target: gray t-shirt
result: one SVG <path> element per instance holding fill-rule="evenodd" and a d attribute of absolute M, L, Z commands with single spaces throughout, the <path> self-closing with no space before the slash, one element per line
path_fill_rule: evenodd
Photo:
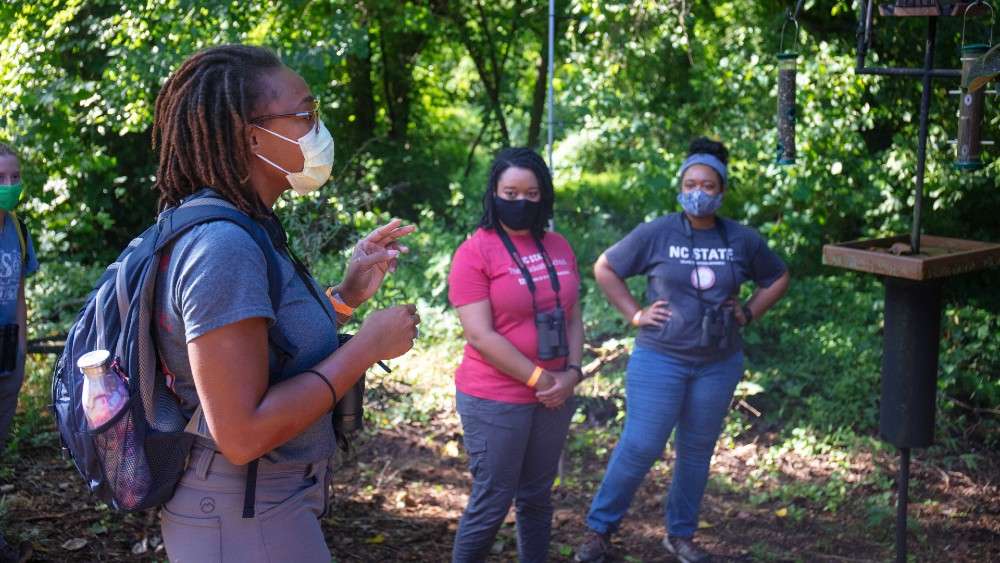
<path fill-rule="evenodd" d="M 215 329 L 249 318 L 261 317 L 269 320 L 269 328 L 274 322 L 297 352 L 285 365 L 280 376 L 288 377 L 314 366 L 337 349 L 338 343 L 334 312 L 324 298 L 322 307 L 309 291 L 285 254 L 281 253 L 282 299 L 276 315 L 271 305 L 265 256 L 253 238 L 240 226 L 228 221 L 221 220 L 197 226 L 181 236 L 164 252 L 156 282 L 155 295 L 156 320 L 154 330 L 157 346 L 167 370 L 174 378 L 173 389 L 180 399 L 182 408 L 188 416 L 192 415 L 199 402 L 192 376 L 187 347 L 190 341 Z M 310 463 L 329 458 L 334 453 L 334 436 L 329 412 L 303 432 L 264 457 L 277 463 Z M 278 364 L 275 352 L 271 349 L 269 356 L 271 374 Z M 311 280 L 321 296 L 323 291 Z"/>
<path fill-rule="evenodd" d="M 612 269 L 623 279 L 641 274 L 647 276 L 646 306 L 658 300 L 667 300 L 673 316 L 662 328 L 642 327 L 637 337 L 637 344 L 687 361 L 706 362 L 724 359 L 742 348 L 742 341 L 738 330 L 731 346 L 723 349 L 713 346 L 704 347 L 700 345 L 703 311 L 721 303 L 738 293 L 740 285 L 750 280 L 760 287 L 768 287 L 784 274 L 787 268 L 756 230 L 731 220 L 719 218 L 716 229 L 703 230 L 693 229 L 681 213 L 673 213 L 640 225 L 605 253 Z"/>

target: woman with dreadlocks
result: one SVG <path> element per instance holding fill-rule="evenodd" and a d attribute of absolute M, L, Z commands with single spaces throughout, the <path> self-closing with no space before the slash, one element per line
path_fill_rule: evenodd
<path fill-rule="evenodd" d="M 271 305 L 267 261 L 262 247 L 236 223 L 216 221 L 196 226 L 178 238 L 163 255 L 155 289 L 156 314 L 155 335 L 160 360 L 186 413 L 206 423 L 208 439 L 200 437 L 191 451 L 188 466 L 174 494 L 161 511 L 162 532 L 170 561 L 331 561 L 318 519 L 325 510 L 328 461 L 335 449 L 330 410 L 368 368 L 379 360 L 397 357 L 411 349 L 419 318 L 412 304 L 371 312 L 353 338 L 339 347 L 335 317 L 342 320 L 377 291 L 399 253 L 407 250 L 396 241 L 415 229 L 394 220 L 358 242 L 342 283 L 326 291 L 330 299 L 318 298 L 322 290 L 287 250 L 280 235 L 272 238 L 280 267 L 281 303 Z M 161 209 L 177 206 L 209 189 L 272 232 L 280 228 L 270 208 L 288 188 L 302 195 L 318 189 L 329 179 L 333 158 L 333 138 L 319 119 L 317 103 L 303 79 L 265 48 L 231 45 L 205 49 L 186 60 L 165 83 L 156 100 L 153 141 L 160 154 L 157 178 Z M 296 352 L 279 367 L 269 339 L 275 326 Z M 249 495 L 248 465 L 256 470 L 256 494 Z M 248 501 L 254 518 L 242 518 Z"/>

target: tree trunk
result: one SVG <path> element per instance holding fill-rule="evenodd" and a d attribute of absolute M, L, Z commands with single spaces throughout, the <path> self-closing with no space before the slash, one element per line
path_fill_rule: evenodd
<path fill-rule="evenodd" d="M 353 107 L 354 122 L 350 125 L 352 132 L 352 139 L 357 148 L 375 136 L 376 118 L 376 106 L 374 86 L 372 78 L 372 48 L 370 34 L 366 33 L 365 38 L 364 52 L 360 54 L 352 54 L 348 56 L 346 61 L 349 78 L 348 86 L 351 96 Z M 359 23 L 362 29 L 369 29 L 369 21 L 363 3 L 359 3 L 359 10 L 363 15 Z"/>
<path fill-rule="evenodd" d="M 548 75 L 548 19 L 546 10 L 545 24 L 539 27 L 531 26 L 539 38 L 540 53 L 529 116 L 529 123 L 527 141 L 527 146 L 536 149 L 541 145 L 542 122 L 545 114 L 545 105 L 547 97 Z M 560 0 L 556 0 L 556 17 L 555 38 L 565 35 L 567 28 L 567 21 L 564 15 L 567 2 Z M 558 38 L 555 43 L 558 49 Z"/>
<path fill-rule="evenodd" d="M 429 38 L 426 34 L 399 32 L 386 28 L 385 19 L 380 18 L 379 32 L 383 74 L 383 83 L 385 99 L 390 121 L 389 138 L 396 141 L 406 140 L 410 114 L 413 95 L 413 68 L 417 57 Z"/>
<path fill-rule="evenodd" d="M 477 2 L 480 19 L 480 24 L 483 34 L 482 45 L 477 44 L 468 25 L 468 21 L 460 6 L 454 6 L 448 15 L 455 23 L 459 33 L 459 39 L 466 49 L 475 66 L 479 78 L 487 95 L 487 108 L 494 114 L 503 144 L 508 147 L 511 143 L 511 138 L 502 105 L 501 96 L 501 83 L 507 55 L 510 48 L 510 43 L 498 63 L 496 48 L 489 31 L 490 22 L 481 2 Z"/>
<path fill-rule="evenodd" d="M 541 125 L 544 113 L 546 99 L 548 76 L 548 39 L 541 41 L 541 53 L 538 64 L 530 112 L 530 116 L 527 140 L 527 146 L 533 149 L 537 149 L 540 145 Z"/>

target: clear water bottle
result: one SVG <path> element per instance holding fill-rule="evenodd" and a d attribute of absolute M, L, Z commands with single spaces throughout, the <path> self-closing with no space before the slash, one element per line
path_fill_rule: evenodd
<path fill-rule="evenodd" d="M 106 350 L 95 350 L 80 357 L 77 364 L 85 376 L 82 392 L 82 399 L 84 414 L 91 429 L 96 429 L 110 421 L 126 405 L 128 398 L 128 391 L 123 381 L 109 369 L 110 352 Z"/>

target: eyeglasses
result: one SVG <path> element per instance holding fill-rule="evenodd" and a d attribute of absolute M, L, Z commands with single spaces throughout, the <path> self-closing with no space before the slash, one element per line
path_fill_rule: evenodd
<path fill-rule="evenodd" d="M 250 124 L 258 124 L 265 121 L 277 118 L 292 118 L 304 120 L 311 125 L 319 123 L 319 102 L 315 101 L 314 109 L 307 111 L 276 114 L 270 114 L 253 118 L 247 121 Z"/>

